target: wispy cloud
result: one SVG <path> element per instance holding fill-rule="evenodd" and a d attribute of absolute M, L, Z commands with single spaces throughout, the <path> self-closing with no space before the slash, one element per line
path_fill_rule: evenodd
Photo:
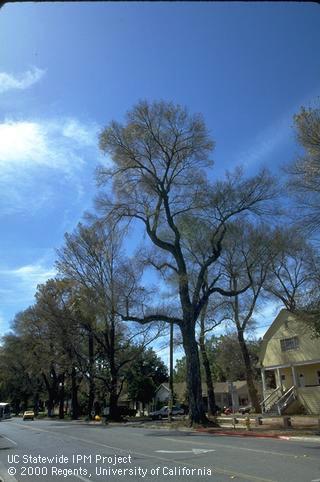
<path fill-rule="evenodd" d="M 240 153 L 238 157 L 237 163 L 248 167 L 261 164 L 274 162 L 274 154 L 284 146 L 291 142 L 293 143 L 295 138 L 293 126 L 293 116 L 300 111 L 301 106 L 309 107 L 316 107 L 319 103 L 320 89 L 318 85 L 317 87 L 302 98 L 297 102 L 281 116 L 265 127 L 252 141 L 249 146 L 245 147 Z"/>
<path fill-rule="evenodd" d="M 4 326 L 5 322 L 5 320 L 2 314 L 1 313 L 0 311 L 0 328 L 2 328 Z"/>
<path fill-rule="evenodd" d="M 7 119 L 0 123 L 0 164 L 1 174 L 0 178 L 1 200 L 0 213 L 8 213 L 39 208 L 44 203 L 48 201 L 64 180 L 69 182 L 71 190 L 76 191 L 76 196 L 82 196 L 84 192 L 81 177 L 82 173 L 87 166 L 87 159 L 95 161 L 98 157 L 97 137 L 98 127 L 95 123 L 83 123 L 73 118 L 63 118 L 65 119 L 30 120 L 17 120 Z"/>
<path fill-rule="evenodd" d="M 34 303 L 34 296 L 38 285 L 45 283 L 48 279 L 52 278 L 56 275 L 56 271 L 52 267 L 45 258 L 34 261 L 36 262 L 16 267 L 4 267 L 0 268 L 0 286 L 6 286 L 5 290 L 0 290 L 1 307 L 0 318 L 0 334 L 5 332 L 9 327 L 9 323 L 14 317 L 16 313 L 25 309 L 29 306 Z"/>
<path fill-rule="evenodd" d="M 0 72 L 0 94 L 10 90 L 22 90 L 26 89 L 30 87 L 41 80 L 45 73 L 45 70 L 35 67 L 30 69 L 19 75 L 15 75 L 4 72 Z"/>
<path fill-rule="evenodd" d="M 20 121 L 6 120 L 0 124 L 0 164 L 2 168 L 8 168 L 13 165 L 16 167 L 25 168 L 36 166 L 44 166 L 69 172 L 79 168 L 83 162 L 79 153 L 79 149 L 97 145 L 97 127 L 94 125 L 84 125 L 74 119 L 60 119 L 62 120 L 36 121 Z"/>
<path fill-rule="evenodd" d="M 26 265 L 15 268 L 6 268 L 0 269 L 0 281 L 2 286 L 7 285 L 6 294 L 6 304 L 14 303 L 27 302 L 31 303 L 38 284 L 41 284 L 45 282 L 50 278 L 55 276 L 56 272 L 53 268 L 46 266 L 41 260 L 33 264 Z"/>
<path fill-rule="evenodd" d="M 250 146 L 241 152 L 238 158 L 238 162 L 246 167 L 250 167 L 254 164 L 258 165 L 266 162 L 267 161 L 272 161 L 272 154 L 283 144 L 287 142 L 293 135 L 291 126 L 293 117 L 288 115 L 276 121 L 265 129 L 255 138 Z"/>

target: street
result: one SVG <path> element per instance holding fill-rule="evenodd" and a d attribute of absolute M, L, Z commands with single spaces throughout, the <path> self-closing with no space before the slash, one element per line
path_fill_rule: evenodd
<path fill-rule="evenodd" d="M 20 419 L 11 419 L 0 423 L 0 478 L 6 482 L 48 480 L 92 481 L 97 482 L 107 480 L 123 481 L 158 480 L 181 480 L 226 482 L 231 480 L 265 482 L 303 482 L 320 481 L 320 443 L 307 441 L 289 441 L 272 439 L 231 437 L 169 430 L 139 428 L 131 426 L 106 426 L 72 422 L 38 420 L 27 422 Z"/>

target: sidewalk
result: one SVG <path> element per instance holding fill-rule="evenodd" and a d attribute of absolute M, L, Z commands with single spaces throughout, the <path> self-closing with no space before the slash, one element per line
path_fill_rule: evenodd
<path fill-rule="evenodd" d="M 320 444 L 320 429 L 317 422 L 317 418 L 292 417 L 293 427 L 284 429 L 282 417 L 263 419 L 263 425 L 255 425 L 255 418 L 250 418 L 250 430 L 246 429 L 245 421 L 244 417 L 236 417 L 239 422 L 234 427 L 232 423 L 232 417 L 225 417 L 222 421 L 219 417 L 220 427 L 200 427 L 188 428 L 184 422 L 176 420 L 171 424 L 166 421 L 131 421 L 126 424 L 129 427 L 138 427 L 150 429 L 155 429 L 185 431 L 201 433 L 216 436 L 256 437 L 265 438 L 270 438 L 284 440 L 295 440 L 315 442 Z"/>
<path fill-rule="evenodd" d="M 245 430 L 242 428 L 238 428 L 234 429 L 230 425 L 229 427 L 209 428 L 198 428 L 194 430 L 200 433 L 204 433 L 217 436 L 226 436 L 245 437 L 268 438 L 278 439 L 285 440 L 307 441 L 320 443 L 320 432 L 312 431 L 301 431 L 292 429 L 282 430 L 271 430 L 267 428 L 259 429 L 257 426 L 249 430 Z"/>

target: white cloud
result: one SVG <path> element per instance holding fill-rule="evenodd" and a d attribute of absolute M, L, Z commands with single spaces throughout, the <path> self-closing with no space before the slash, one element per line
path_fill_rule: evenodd
<path fill-rule="evenodd" d="M 62 118 L 64 119 L 36 120 L 17 120 L 7 119 L 0 123 L 0 166 L 1 172 L 0 181 L 1 199 L 0 214 L 10 214 L 14 212 L 33 211 L 37 210 L 52 198 L 63 182 L 68 181 L 69 191 L 75 193 L 74 199 L 80 199 L 85 193 L 82 183 L 88 184 L 88 176 L 84 176 L 85 168 L 90 168 L 91 177 L 94 164 L 90 167 L 86 164 L 86 158 L 96 161 L 99 155 L 97 138 L 98 126 L 92 123 L 84 123 L 72 118 Z"/>
<path fill-rule="evenodd" d="M 5 72 L 0 72 L 0 93 L 3 93 L 9 90 L 15 89 L 22 90 L 26 89 L 38 82 L 45 74 L 45 70 L 35 67 L 31 69 L 18 76 L 11 75 Z"/>
<path fill-rule="evenodd" d="M 246 166 L 263 163 L 266 161 L 272 161 L 272 155 L 276 150 L 278 148 L 289 139 L 292 134 L 291 125 L 291 121 L 292 117 L 286 116 L 265 129 L 254 140 L 251 146 L 241 152 L 239 156 L 239 163 Z"/>
<path fill-rule="evenodd" d="M 6 271 L 11 275 L 19 278 L 24 281 L 28 281 L 28 285 L 32 280 L 41 280 L 38 282 L 42 282 L 43 280 L 53 276 L 56 272 L 54 270 L 44 267 L 40 264 L 26 265 L 16 269 L 10 271 Z"/>
<path fill-rule="evenodd" d="M 38 284 L 44 283 L 49 279 L 56 275 L 56 271 L 51 267 L 46 266 L 40 261 L 34 264 L 31 264 L 12 269 L 0 269 L 0 279 L 1 284 L 5 284 L 9 287 L 7 291 L 6 298 L 7 302 L 13 301 L 17 302 L 18 300 L 31 303 Z"/>
<path fill-rule="evenodd" d="M 5 289 L 0 289 L 1 302 L 0 323 L 0 334 L 9 328 L 10 320 L 13 319 L 16 313 L 25 309 L 29 306 L 34 303 L 34 296 L 38 285 L 45 283 L 48 279 L 52 278 L 56 275 L 56 271 L 48 263 L 48 259 L 42 258 L 33 263 L 12 268 L 0 268 L 0 286 L 5 286 Z"/>
<path fill-rule="evenodd" d="M 63 120 L 57 121 L 20 121 L 6 120 L 0 124 L 0 164 L 2 168 L 13 166 L 22 168 L 26 168 L 34 166 L 44 166 L 69 172 L 79 168 L 83 162 L 80 154 L 79 149 L 97 145 L 97 127 L 94 125 L 85 125 L 74 119 Z"/>
<path fill-rule="evenodd" d="M 65 137 L 71 139 L 79 144 L 84 146 L 88 146 L 97 145 L 97 141 L 98 139 L 97 134 L 97 130 L 96 126 L 86 126 L 82 124 L 76 119 L 69 119 L 64 124 L 62 132 Z"/>
<path fill-rule="evenodd" d="M 4 168 L 13 164 L 25 165 L 26 166 L 32 164 L 48 164 L 48 159 L 49 147 L 46 133 L 42 126 L 34 122 L 25 122 L 27 121 L 18 122 L 8 121 L 0 124 L 0 137 L 1 141 L 0 146 L 0 164 Z"/>

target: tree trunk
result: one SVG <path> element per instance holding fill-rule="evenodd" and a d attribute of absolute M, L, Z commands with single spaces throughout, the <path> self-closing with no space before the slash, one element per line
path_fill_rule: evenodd
<path fill-rule="evenodd" d="M 89 361 L 89 365 L 88 369 L 89 375 L 89 391 L 87 413 L 90 420 L 92 417 L 92 413 L 94 405 L 95 394 L 95 390 L 94 367 L 94 339 L 92 330 L 90 330 L 88 334 L 88 343 Z"/>
<path fill-rule="evenodd" d="M 169 367 L 169 393 L 168 414 L 168 418 L 169 422 L 172 422 L 173 417 L 172 413 L 173 407 L 173 342 L 174 326 L 172 322 L 170 324 L 170 340 Z"/>
<path fill-rule="evenodd" d="M 50 372 L 50 376 L 51 384 L 47 376 L 43 373 L 42 374 L 48 395 L 47 411 L 48 417 L 52 417 L 54 415 L 53 410 L 54 412 L 54 405 L 56 394 L 56 388 L 57 384 L 55 371 L 52 368 Z"/>
<path fill-rule="evenodd" d="M 202 363 L 204 368 L 207 387 L 208 403 L 208 411 L 210 415 L 215 415 L 216 411 L 216 404 L 213 384 L 212 382 L 212 378 L 211 369 L 206 350 L 204 341 L 200 336 L 199 344 L 200 342 L 200 348 L 202 359 Z"/>
<path fill-rule="evenodd" d="M 64 379 L 64 375 L 60 378 L 61 380 L 59 384 L 59 419 L 64 419 L 64 402 L 65 394 Z"/>
<path fill-rule="evenodd" d="M 189 412 L 190 424 L 207 424 L 208 420 L 205 413 L 202 396 L 200 365 L 198 346 L 195 337 L 195 323 L 191 321 L 186 321 L 180 328 L 182 333 L 183 345 L 186 357 L 187 381 Z"/>
<path fill-rule="evenodd" d="M 115 315 L 113 307 L 111 316 L 109 334 L 109 351 L 106 356 L 109 358 L 110 368 L 111 382 L 109 402 L 109 408 L 110 410 L 109 415 L 111 420 L 118 420 L 121 418 L 119 413 L 118 406 L 118 375 L 116 367 L 115 358 Z M 108 335 L 108 331 L 106 331 L 105 335 L 106 339 Z"/>
<path fill-rule="evenodd" d="M 215 415 L 216 411 L 216 404 L 213 384 L 212 379 L 211 369 L 205 346 L 205 321 L 207 309 L 207 302 L 202 310 L 200 317 L 200 333 L 199 342 L 202 359 L 202 363 L 204 368 L 207 387 L 208 405 L 208 411 L 209 415 Z"/>
<path fill-rule="evenodd" d="M 249 395 L 252 407 L 253 407 L 256 413 L 260 413 L 261 409 L 259 402 L 258 395 L 256 388 L 254 384 L 254 379 L 251 361 L 250 357 L 245 340 L 243 335 L 243 331 L 238 329 L 237 334 L 238 332 L 238 339 L 245 366 L 246 378 L 248 386 Z"/>
<path fill-rule="evenodd" d="M 39 409 L 39 392 L 37 392 L 39 391 L 35 392 L 33 401 L 34 411 L 35 415 L 38 415 Z"/>
<path fill-rule="evenodd" d="M 76 373 L 75 367 L 73 365 L 71 373 L 71 393 L 72 415 L 72 419 L 74 420 L 78 419 L 79 415 L 78 393 L 78 388 L 79 388 L 77 384 Z"/>
<path fill-rule="evenodd" d="M 117 383 L 117 379 L 112 379 L 111 381 L 111 385 L 109 401 L 109 411 L 110 409 L 109 415 L 110 419 L 115 421 L 120 419 L 120 417 L 118 408 L 118 404 Z"/>

